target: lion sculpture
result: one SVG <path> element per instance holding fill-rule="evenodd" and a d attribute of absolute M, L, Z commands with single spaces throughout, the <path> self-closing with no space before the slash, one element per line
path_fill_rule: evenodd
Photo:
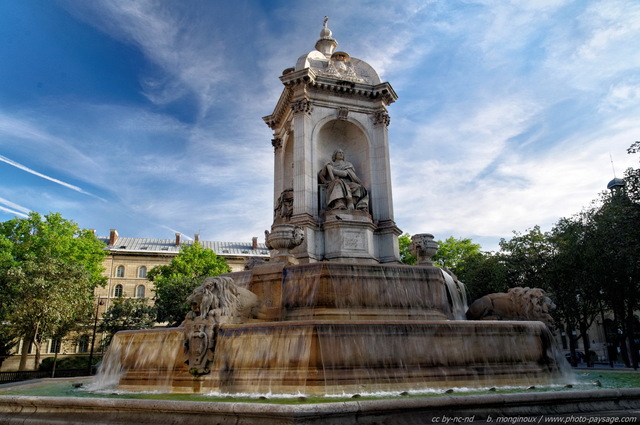
<path fill-rule="evenodd" d="M 203 284 L 194 290 L 187 300 L 191 307 L 191 311 L 187 315 L 186 320 L 192 320 L 199 316 L 204 319 L 213 319 L 214 323 L 219 323 L 238 322 L 251 316 L 258 305 L 258 297 L 250 291 L 235 284 L 232 278 L 224 276 L 208 277 L 204 280 Z"/>
<path fill-rule="evenodd" d="M 466 314 L 467 319 L 472 320 L 509 320 L 542 321 L 553 333 L 554 329 L 554 323 L 550 313 L 556 306 L 541 288 L 516 287 L 508 290 L 508 293 L 496 293 L 487 295 L 478 299 L 471 304 Z"/>
<path fill-rule="evenodd" d="M 210 366 L 214 359 L 217 336 L 220 326 L 226 323 L 241 323 L 256 315 L 259 307 L 258 297 L 250 291 L 235 284 L 232 278 L 225 276 L 207 277 L 201 286 L 197 287 L 187 299 L 192 308 L 181 325 L 185 333 L 184 350 L 185 362 L 188 366 L 189 373 L 198 376 L 210 373 Z"/>

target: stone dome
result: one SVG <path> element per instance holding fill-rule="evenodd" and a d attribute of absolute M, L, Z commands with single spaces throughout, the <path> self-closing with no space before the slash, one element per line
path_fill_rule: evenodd
<path fill-rule="evenodd" d="M 320 33 L 320 38 L 316 43 L 314 50 L 299 57 L 294 70 L 298 71 L 309 68 L 313 70 L 317 75 L 332 77 L 344 81 L 374 85 L 380 84 L 381 81 L 376 71 L 367 63 L 359 59 L 351 57 L 347 52 L 334 52 L 338 42 L 332 37 L 332 33 L 327 24 L 328 18 L 325 17 L 324 26 Z"/>

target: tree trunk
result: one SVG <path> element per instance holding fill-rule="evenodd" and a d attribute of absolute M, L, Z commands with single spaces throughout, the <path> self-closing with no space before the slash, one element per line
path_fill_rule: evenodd
<path fill-rule="evenodd" d="M 580 325 L 584 349 L 585 359 L 588 368 L 593 366 L 591 357 L 589 353 L 590 351 L 590 344 L 587 325 L 585 322 L 581 322 Z"/>
<path fill-rule="evenodd" d="M 26 370 L 26 367 L 28 359 L 28 352 L 31 345 L 33 343 L 34 337 L 30 335 L 26 337 L 23 341 L 22 351 L 21 354 L 19 366 L 18 371 L 22 371 Z"/>
<path fill-rule="evenodd" d="M 34 340 L 35 353 L 34 360 L 34 369 L 32 369 L 38 371 L 41 361 L 41 342 L 37 336 Z"/>
<path fill-rule="evenodd" d="M 60 350 L 55 350 L 54 358 L 53 362 L 53 366 L 52 371 L 51 378 L 55 378 L 56 367 L 57 363 L 58 351 Z"/>
<path fill-rule="evenodd" d="M 19 366 L 19 371 L 22 371 L 26 369 L 26 365 L 28 358 L 28 352 L 32 343 L 36 348 L 36 360 L 38 360 L 39 354 L 39 346 L 37 342 L 37 339 L 39 327 L 39 322 L 37 322 L 34 330 L 32 334 L 27 336 L 27 337 L 23 344 L 23 349 L 22 348 L 21 358 Z M 24 344 L 26 342 L 26 347 Z"/>
<path fill-rule="evenodd" d="M 627 316 L 627 331 L 626 333 L 628 341 L 630 354 L 631 365 L 636 371 L 638 368 L 638 350 L 637 346 L 635 342 L 635 331 L 633 309 L 633 303 L 629 300 Z"/>
<path fill-rule="evenodd" d="M 578 362 L 577 363 L 576 348 L 576 344 L 577 340 L 575 336 L 573 334 L 573 329 L 571 325 L 567 324 L 566 330 L 567 336 L 569 340 L 570 358 L 570 362 L 571 366 L 576 367 Z"/>

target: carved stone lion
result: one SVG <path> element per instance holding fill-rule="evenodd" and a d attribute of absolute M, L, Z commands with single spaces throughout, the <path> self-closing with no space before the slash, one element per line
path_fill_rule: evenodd
<path fill-rule="evenodd" d="M 202 285 L 195 289 L 187 299 L 191 307 L 191 311 L 187 315 L 181 326 L 185 328 L 185 340 L 184 344 L 185 362 L 189 367 L 189 372 L 195 376 L 206 374 L 210 372 L 209 366 L 213 361 L 215 351 L 217 331 L 222 323 L 241 323 L 256 313 L 258 306 L 258 297 L 250 291 L 235 284 L 232 278 L 225 276 L 217 276 L 205 279 Z"/>
<path fill-rule="evenodd" d="M 507 293 L 496 293 L 487 295 L 478 299 L 471 304 L 466 314 L 468 320 L 511 320 L 540 321 L 546 324 L 550 330 L 554 331 L 554 323 L 550 313 L 556 306 L 546 294 L 545 291 L 539 288 L 527 288 L 518 287 L 509 289 Z"/>
<path fill-rule="evenodd" d="M 186 301 L 191 305 L 191 312 L 187 314 L 187 320 L 200 316 L 204 319 L 213 318 L 215 323 L 220 323 L 232 321 L 249 317 L 258 303 L 258 297 L 250 291 L 235 284 L 232 278 L 224 276 L 216 276 L 205 279 L 202 285 L 195 289 Z"/>

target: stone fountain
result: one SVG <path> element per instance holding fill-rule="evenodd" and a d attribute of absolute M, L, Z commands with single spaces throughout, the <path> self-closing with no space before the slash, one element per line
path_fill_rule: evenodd
<path fill-rule="evenodd" d="M 433 265 L 430 259 L 438 247 L 430 233 L 413 237 L 412 248 L 419 260 L 416 266 L 401 265 L 398 244 L 399 229 L 394 222 L 388 139 L 389 116 L 386 107 L 398 98 L 390 84 L 381 80 L 372 66 L 339 50 L 326 21 L 314 50 L 300 57 L 294 67 L 284 70 L 280 78 L 285 87 L 272 114 L 263 118 L 274 133 L 274 213 L 272 229 L 266 233 L 266 243 L 272 250 L 271 261 L 248 270 L 207 279 L 189 298 L 192 310 L 179 328 L 121 332 L 115 336 L 98 379 L 124 390 L 154 390 L 185 393 L 253 393 L 336 394 L 438 388 L 551 384 L 562 377 L 561 365 L 553 353 L 553 339 L 546 325 L 539 321 L 467 320 L 463 285 L 451 274 Z"/>

